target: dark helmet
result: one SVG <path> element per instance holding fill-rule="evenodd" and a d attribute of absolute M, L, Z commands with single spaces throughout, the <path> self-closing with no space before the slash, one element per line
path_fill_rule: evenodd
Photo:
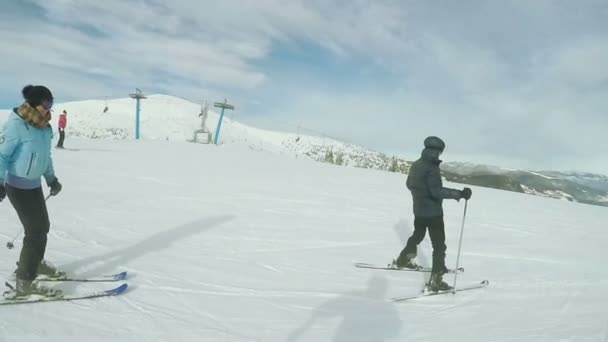
<path fill-rule="evenodd" d="M 426 148 L 438 150 L 442 152 L 445 148 L 445 144 L 439 137 L 433 136 L 428 136 L 424 141 L 424 147 Z"/>

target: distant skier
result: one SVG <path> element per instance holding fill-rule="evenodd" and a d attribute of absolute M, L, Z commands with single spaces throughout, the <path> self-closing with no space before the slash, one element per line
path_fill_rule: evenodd
<path fill-rule="evenodd" d="M 398 258 L 393 261 L 393 265 L 400 268 L 416 268 L 417 264 L 413 260 L 417 254 L 417 247 L 423 240 L 428 229 L 433 248 L 433 262 L 431 276 L 428 286 L 431 291 L 448 290 L 452 288 L 442 280 L 442 275 L 448 272 L 445 263 L 445 235 L 442 203 L 444 199 L 452 199 L 459 200 L 463 198 L 469 200 L 472 194 L 471 189 L 465 187 L 462 191 L 443 187 L 439 165 L 443 161 L 439 159 L 445 148 L 445 144 L 439 137 L 431 136 L 424 139 L 424 148 L 419 159 L 411 165 L 406 184 L 411 193 L 413 200 L 413 209 L 415 218 L 414 225 L 414 231 Z"/>
<path fill-rule="evenodd" d="M 65 135 L 65 129 L 67 125 L 67 114 L 66 110 L 63 110 L 59 117 L 58 124 L 58 130 L 60 135 L 57 146 L 55 147 L 63 149 L 64 148 L 63 143 L 64 145 Z"/>
<path fill-rule="evenodd" d="M 43 287 L 32 281 L 40 274 L 51 276 L 62 275 L 59 271 L 44 259 L 47 242 L 47 235 L 50 227 L 49 218 L 41 183 L 41 177 L 45 178 L 47 184 L 50 188 L 50 195 L 55 196 L 61 191 L 62 187 L 54 173 L 54 167 L 50 151 L 52 144 L 51 110 L 53 103 L 53 96 L 50 90 L 43 86 L 28 85 L 21 91 L 26 101 L 12 111 L 0 132 L 0 203 L 7 196 L 16 211 L 24 229 L 23 245 L 15 273 L 16 279 L 15 291 L 12 295 L 23 296 L 31 294 L 54 295 L 56 291 Z"/>

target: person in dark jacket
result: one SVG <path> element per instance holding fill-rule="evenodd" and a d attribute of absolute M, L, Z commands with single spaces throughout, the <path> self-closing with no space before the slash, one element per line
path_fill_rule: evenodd
<path fill-rule="evenodd" d="M 443 282 L 442 277 L 447 271 L 445 264 L 445 253 L 447 248 L 445 244 L 445 234 L 442 203 L 444 199 L 450 199 L 459 200 L 463 198 L 469 200 L 472 194 L 471 189 L 465 187 L 462 191 L 443 187 L 439 164 L 443 161 L 439 159 L 445 148 L 445 144 L 439 137 L 431 136 L 424 139 L 424 148 L 419 159 L 411 165 L 406 184 L 412 195 L 414 216 L 414 231 L 398 258 L 393 262 L 396 267 L 403 268 L 416 268 L 417 266 L 413 260 L 417 254 L 417 247 L 423 240 L 428 229 L 433 248 L 433 262 L 429 288 L 433 291 L 452 289 L 447 283 Z"/>
<path fill-rule="evenodd" d="M 16 282 L 14 296 L 25 296 L 31 294 L 54 295 L 58 293 L 33 282 L 40 273 L 46 276 L 61 276 L 60 272 L 44 259 L 50 223 L 40 178 L 44 177 L 50 189 L 50 195 L 56 195 L 63 189 L 55 174 L 51 153 L 53 131 L 50 124 L 51 116 L 50 111 L 53 104 L 53 96 L 50 90 L 43 86 L 28 85 L 22 91 L 25 101 L 10 114 L 0 133 L 0 203 L 7 196 L 16 211 L 24 229 L 23 245 L 15 274 Z"/>

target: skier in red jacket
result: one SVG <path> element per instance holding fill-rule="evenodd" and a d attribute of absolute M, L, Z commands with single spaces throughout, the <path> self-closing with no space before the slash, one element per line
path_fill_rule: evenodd
<path fill-rule="evenodd" d="M 58 128 L 60 136 L 58 143 L 56 147 L 59 148 L 64 149 L 63 145 L 65 137 L 65 129 L 67 125 L 67 114 L 66 110 L 63 110 L 59 117 Z"/>

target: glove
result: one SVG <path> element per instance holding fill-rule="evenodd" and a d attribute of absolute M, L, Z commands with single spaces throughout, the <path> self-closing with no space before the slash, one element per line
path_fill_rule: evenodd
<path fill-rule="evenodd" d="M 5 199 L 6 195 L 6 191 L 4 186 L 2 185 L 0 185 L 0 202 L 1 202 Z"/>
<path fill-rule="evenodd" d="M 59 183 L 58 179 L 55 177 L 53 181 L 48 184 L 48 185 L 50 188 L 50 195 L 52 196 L 56 196 L 62 190 L 62 186 L 61 183 Z"/>
<path fill-rule="evenodd" d="M 471 198 L 472 194 L 472 190 L 470 188 L 466 187 L 461 191 L 462 194 L 462 198 L 466 199 L 464 200 L 469 200 Z"/>

